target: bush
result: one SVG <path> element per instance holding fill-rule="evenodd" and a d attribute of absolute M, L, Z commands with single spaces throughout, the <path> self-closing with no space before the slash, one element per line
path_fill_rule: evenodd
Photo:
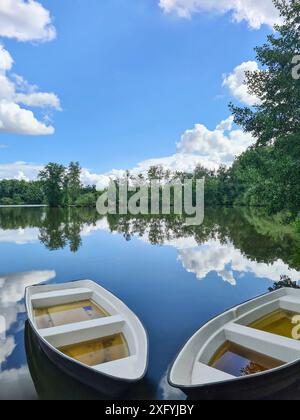
<path fill-rule="evenodd" d="M 79 197 L 76 201 L 75 205 L 78 207 L 96 207 L 96 205 L 97 197 L 92 193 L 88 193 Z"/>
<path fill-rule="evenodd" d="M 294 224 L 296 229 L 299 234 L 300 232 L 300 217 L 299 215 Z"/>
<path fill-rule="evenodd" d="M 14 205 L 14 200 L 12 198 L 4 197 L 5 198 L 1 198 L 0 201 L 0 205 Z"/>

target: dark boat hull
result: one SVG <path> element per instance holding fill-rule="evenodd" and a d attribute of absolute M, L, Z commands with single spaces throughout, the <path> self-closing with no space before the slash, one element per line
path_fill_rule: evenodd
<path fill-rule="evenodd" d="M 236 380 L 210 385 L 198 387 L 179 387 L 191 400 L 262 400 L 275 399 L 279 396 L 284 399 L 285 395 L 288 399 L 289 393 L 299 389 L 299 400 L 300 398 L 300 361 L 279 369 L 259 375 L 244 377 Z"/>
<path fill-rule="evenodd" d="M 44 342 L 35 330 L 30 323 L 30 328 L 42 350 L 50 360 L 54 364 L 67 375 L 100 393 L 108 399 L 114 399 L 119 397 L 126 392 L 126 393 L 139 383 L 141 381 L 128 381 L 115 378 L 105 375 L 90 368 L 87 368 L 65 357 L 61 354 L 54 350 Z"/>

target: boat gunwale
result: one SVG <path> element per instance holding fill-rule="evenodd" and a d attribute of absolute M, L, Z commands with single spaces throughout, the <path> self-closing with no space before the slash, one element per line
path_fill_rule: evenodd
<path fill-rule="evenodd" d="M 37 336 L 39 340 L 52 351 L 61 358 L 80 366 L 97 375 L 105 377 L 114 381 L 119 382 L 130 384 L 134 384 L 144 379 L 148 371 L 149 365 L 149 339 L 148 332 L 145 326 L 138 316 L 114 293 L 108 289 L 103 287 L 97 283 L 92 280 L 88 279 L 80 279 L 78 280 L 73 280 L 67 283 L 50 284 L 42 283 L 34 285 L 28 286 L 25 289 L 25 302 L 27 314 L 27 318 L 30 325 L 33 330 Z M 134 379 L 124 378 L 115 376 L 108 373 L 97 370 L 95 368 L 82 363 L 77 360 L 70 357 L 61 352 L 46 340 L 39 332 L 33 321 L 29 315 L 32 312 L 29 312 L 28 303 L 32 304 L 31 303 L 31 298 L 29 303 L 28 301 L 29 295 L 28 296 L 29 290 L 35 287 L 48 286 L 58 286 L 89 281 L 95 283 L 95 285 L 103 289 L 115 298 L 123 305 L 127 308 L 140 324 L 145 334 L 146 348 L 145 356 L 146 363 L 142 375 Z M 128 321 L 127 324 L 132 328 L 130 323 Z"/>
<path fill-rule="evenodd" d="M 230 312 L 240 307 L 265 296 L 269 296 L 283 290 L 291 290 L 291 288 L 282 288 L 271 292 L 267 292 L 247 300 L 240 304 L 231 307 L 220 314 L 211 318 L 189 338 L 181 348 L 174 359 L 169 368 L 167 378 L 169 385 L 177 389 L 186 390 L 200 390 L 209 389 L 226 384 L 230 385 L 239 382 L 248 382 L 254 378 L 266 377 L 270 376 L 275 373 L 278 373 L 294 366 L 300 365 L 300 358 L 294 361 L 285 363 L 281 366 L 266 371 L 253 374 L 246 376 L 237 377 L 230 379 L 208 383 L 200 384 L 182 385 L 174 383 L 171 378 L 175 364 L 179 357 L 183 352 L 185 348 L 197 335 L 199 333 L 212 322 L 217 319 Z M 224 327 L 216 331 L 212 335 L 211 339 L 219 333 L 224 329 Z M 273 303 L 280 299 L 280 296 L 278 299 L 274 299 Z M 249 313 L 254 311 L 258 308 L 249 311 Z"/>

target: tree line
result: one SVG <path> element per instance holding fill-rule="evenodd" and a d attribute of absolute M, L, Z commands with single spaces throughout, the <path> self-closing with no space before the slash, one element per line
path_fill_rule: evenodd
<path fill-rule="evenodd" d="M 13 179 L 0 181 L 0 205 L 48 205 L 51 207 L 66 207 L 70 206 L 87 207 L 94 207 L 100 193 L 94 185 L 90 186 L 84 186 L 81 181 L 81 168 L 79 162 L 71 162 L 68 167 L 55 163 L 50 163 L 45 166 L 43 170 L 39 173 L 37 181 L 33 181 L 17 180 Z"/>

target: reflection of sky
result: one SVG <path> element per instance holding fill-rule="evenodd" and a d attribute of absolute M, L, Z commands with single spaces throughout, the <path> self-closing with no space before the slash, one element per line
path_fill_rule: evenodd
<path fill-rule="evenodd" d="M 282 274 L 288 274 L 292 280 L 297 281 L 300 279 L 300 274 L 295 270 L 290 270 L 288 265 L 281 260 L 278 260 L 271 264 L 261 263 L 250 260 L 243 255 L 240 250 L 236 249 L 232 243 L 223 244 L 218 240 L 211 240 L 204 245 L 189 249 L 179 249 L 179 259 L 187 271 L 196 274 L 198 279 L 203 279 L 212 271 L 217 272 L 218 276 L 232 285 L 236 285 L 237 276 L 234 272 L 241 273 L 252 273 L 258 278 L 266 278 L 275 282 L 279 280 Z"/>
<path fill-rule="evenodd" d="M 13 230 L 0 230 L 0 243 L 13 243 L 22 245 L 28 243 L 37 241 L 39 236 L 39 229 L 37 228 L 19 228 L 21 229 Z"/>
<path fill-rule="evenodd" d="M 239 249 L 236 249 L 232 243 L 222 244 L 218 239 L 210 240 L 199 247 L 194 237 L 190 237 L 176 238 L 166 240 L 163 245 L 172 247 L 178 250 L 178 259 L 187 272 L 195 274 L 198 279 L 206 278 L 209 273 L 216 272 L 223 281 L 235 286 L 238 279 L 245 273 L 252 273 L 258 278 L 267 278 L 272 281 L 279 281 L 281 274 L 288 274 L 294 282 L 300 280 L 300 274 L 296 270 L 292 270 L 280 259 L 271 264 L 261 263 L 252 261 L 245 257 Z M 28 244 L 39 240 L 39 228 L 26 228 L 23 229 L 0 231 L 0 243 L 3 242 L 18 244 Z M 94 224 L 84 224 L 81 230 L 81 236 L 86 237 L 90 235 L 94 232 L 101 231 L 110 232 L 109 225 L 105 217 Z M 142 237 L 138 236 L 138 238 L 148 243 L 150 242 L 148 236 L 149 232 L 146 228 L 146 232 Z"/>
<path fill-rule="evenodd" d="M 209 319 L 232 307 L 267 291 L 271 280 L 279 280 L 281 274 L 289 274 L 294 279 L 299 279 L 298 273 L 290 269 L 280 259 L 271 264 L 259 263 L 248 259 L 230 242 L 223 244 L 217 239 L 211 239 L 199 246 L 193 237 L 175 238 L 171 231 L 169 238 L 162 247 L 150 245 L 148 235 L 133 237 L 130 243 L 124 240 L 123 234 L 111 234 L 107 221 L 103 218 L 94 225 L 84 224 L 82 230 L 82 245 L 76 253 L 71 252 L 69 247 L 50 252 L 38 239 L 38 229 L 35 233 L 29 228 L 20 230 L 10 231 L 8 242 L 2 240 L 5 236 L 0 229 L 0 256 L 1 262 L 0 285 L 0 315 L 5 316 L 7 324 L 7 336 L 0 346 L 0 360 L 2 364 L 0 372 L 0 399 L 10 395 L 16 398 L 30 398 L 35 396 L 26 363 L 26 356 L 23 343 L 24 337 L 25 308 L 23 299 L 25 286 L 45 282 L 66 282 L 78 279 L 89 278 L 98 282 L 121 298 L 141 319 L 148 330 L 150 341 L 150 363 L 147 379 L 154 390 L 149 397 L 172 398 L 180 399 L 182 396 L 169 388 L 165 379 L 165 372 L 186 340 Z M 18 274 L 3 274 L 14 272 Z M 27 244 L 24 238 L 28 238 Z"/>
<path fill-rule="evenodd" d="M 8 396 L 15 395 L 15 398 L 23 398 L 27 396 L 28 392 L 32 393 L 32 387 L 29 374 L 26 365 L 25 354 L 21 359 L 19 355 L 20 349 L 20 340 L 23 340 L 25 314 L 25 310 L 24 296 L 26 287 L 48 281 L 54 278 L 56 274 L 55 271 L 31 271 L 33 272 L 15 273 L 4 276 L 0 276 L 0 322 L 0 352 L 0 398 L 4 399 Z M 18 358 L 17 364 L 13 359 Z"/>
<path fill-rule="evenodd" d="M 20 245 L 24 245 L 35 242 L 39 241 L 40 232 L 39 228 L 31 228 L 21 228 L 13 230 L 0 230 L 0 243 L 11 243 Z M 89 236 L 92 232 L 102 230 L 109 230 L 109 226 L 107 221 L 108 220 L 104 218 L 93 224 L 83 224 L 81 232 L 81 236 Z"/>
<path fill-rule="evenodd" d="M 251 260 L 244 256 L 240 250 L 234 247 L 234 245 L 229 241 L 225 244 L 218 239 L 212 239 L 199 246 L 194 237 L 190 237 L 166 239 L 163 245 L 175 248 L 178 252 L 178 259 L 186 271 L 190 273 L 194 273 L 199 280 L 206 278 L 211 272 L 216 272 L 219 278 L 233 286 L 237 284 L 237 279 L 241 278 L 245 273 L 253 274 L 258 278 L 268 279 L 274 282 L 279 281 L 282 274 L 288 274 L 293 281 L 300 281 L 300 274 L 297 270 L 292 270 L 289 266 L 279 259 L 271 264 L 261 263 Z M 150 244 L 148 232 L 142 236 L 138 238 Z"/>

